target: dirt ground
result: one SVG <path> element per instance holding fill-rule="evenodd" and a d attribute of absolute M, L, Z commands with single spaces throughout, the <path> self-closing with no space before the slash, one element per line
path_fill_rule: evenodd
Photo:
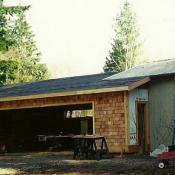
<path fill-rule="evenodd" d="M 72 160 L 72 152 L 41 152 L 37 153 L 26 153 L 10 154 L 0 155 L 0 174 L 39 174 L 50 174 L 55 175 L 59 174 L 66 175 L 148 175 L 148 174 L 152 175 L 156 174 L 163 175 L 167 174 L 168 175 L 175 175 L 175 163 L 171 161 L 169 168 L 164 169 L 162 170 L 157 168 L 157 161 L 154 159 L 147 156 L 139 155 L 125 155 L 122 157 L 113 155 L 113 158 L 104 158 L 99 161 L 95 160 Z"/>

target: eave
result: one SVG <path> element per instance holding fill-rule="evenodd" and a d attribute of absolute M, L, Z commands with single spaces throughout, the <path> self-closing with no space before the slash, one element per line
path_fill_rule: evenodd
<path fill-rule="evenodd" d="M 56 97 L 67 96 L 82 95 L 93 94 L 102 93 L 113 92 L 130 91 L 150 81 L 150 78 L 148 77 L 146 77 L 142 79 L 131 84 L 127 86 L 121 86 L 109 88 L 103 88 L 87 90 L 80 90 L 76 91 L 62 92 L 55 93 L 39 94 L 30 95 L 20 96 L 0 97 L 0 102 L 11 101 L 21 100 L 36 99 L 45 98 Z"/>

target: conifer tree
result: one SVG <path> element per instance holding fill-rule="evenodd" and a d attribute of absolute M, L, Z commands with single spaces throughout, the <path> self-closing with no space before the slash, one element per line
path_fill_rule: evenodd
<path fill-rule="evenodd" d="M 48 70 L 45 64 L 40 64 L 40 54 L 37 48 L 34 40 L 34 36 L 29 25 L 26 20 L 25 12 L 31 7 L 29 6 L 17 6 L 7 7 L 3 5 L 3 0 L 0 0 L 0 65 L 1 63 L 0 70 L 0 84 L 9 84 L 21 82 L 26 82 L 47 79 L 49 75 Z"/>
<path fill-rule="evenodd" d="M 109 57 L 106 58 L 106 60 L 105 64 L 103 68 L 105 72 L 120 72 L 128 69 L 131 68 L 136 65 L 141 48 L 141 44 L 139 40 L 139 34 L 136 23 L 136 16 L 134 12 L 132 11 L 131 6 L 129 2 L 125 1 L 123 8 L 121 10 L 120 14 L 118 18 L 116 18 L 115 35 L 112 45 L 112 48 L 110 52 L 109 50 Z"/>

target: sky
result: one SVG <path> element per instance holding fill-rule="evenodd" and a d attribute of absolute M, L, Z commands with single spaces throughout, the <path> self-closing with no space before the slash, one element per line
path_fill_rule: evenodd
<path fill-rule="evenodd" d="M 124 0 L 4 0 L 5 5 L 16 5 L 20 4 L 25 5 L 31 5 L 30 9 L 27 13 L 27 19 L 35 36 L 36 44 L 39 50 L 42 54 L 41 62 L 46 63 L 53 78 L 99 73 L 103 72 L 103 67 L 107 56 L 111 48 L 111 44 L 114 34 L 114 27 L 116 15 L 119 13 Z M 162 59 L 175 58 L 175 0 L 130 0 L 137 17 L 137 21 L 143 45 L 144 55 L 149 61 Z"/>

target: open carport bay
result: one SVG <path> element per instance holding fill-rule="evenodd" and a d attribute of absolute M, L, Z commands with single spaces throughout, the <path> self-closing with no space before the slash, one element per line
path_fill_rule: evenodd
<path fill-rule="evenodd" d="M 65 135 L 88 134 L 93 134 L 93 107 L 91 103 L 85 104 L 74 104 L 57 106 L 47 107 L 19 109 L 7 110 L 0 110 L 0 148 L 2 152 L 5 146 L 7 152 L 11 152 L 34 151 L 39 151 L 48 150 L 48 148 L 57 144 L 57 148 L 61 150 L 68 149 L 72 149 L 73 144 L 71 139 L 63 139 L 55 143 L 55 141 L 45 142 L 39 142 L 37 135 Z"/>

